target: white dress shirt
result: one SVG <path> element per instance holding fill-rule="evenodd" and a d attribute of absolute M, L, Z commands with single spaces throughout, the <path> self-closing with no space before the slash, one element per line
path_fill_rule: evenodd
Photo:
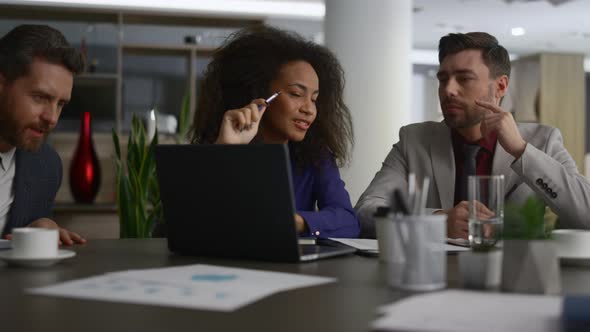
<path fill-rule="evenodd" d="M 15 159 L 14 161 L 15 148 L 12 149 L 4 153 L 0 152 L 0 234 L 1 234 L 8 219 L 11 206 L 14 199 L 14 193 L 13 182 L 15 174 Z"/>

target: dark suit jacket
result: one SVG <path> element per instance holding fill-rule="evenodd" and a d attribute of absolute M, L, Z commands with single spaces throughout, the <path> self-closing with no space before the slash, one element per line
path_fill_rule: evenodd
<path fill-rule="evenodd" d="M 39 218 L 52 216 L 53 205 L 56 194 L 61 184 L 62 178 L 62 165 L 61 160 L 57 153 L 49 146 L 44 144 L 37 152 L 29 152 L 16 148 L 15 157 L 14 200 L 11 207 L 9 217 L 5 226 L 2 236 L 11 232 L 12 228 L 25 226 Z"/>

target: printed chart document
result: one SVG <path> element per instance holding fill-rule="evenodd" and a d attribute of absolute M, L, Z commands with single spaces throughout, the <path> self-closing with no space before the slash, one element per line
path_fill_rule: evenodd
<path fill-rule="evenodd" d="M 83 299 L 167 306 L 220 311 L 232 311 L 262 298 L 283 291 L 333 282 L 337 279 L 303 275 L 198 264 L 194 265 L 156 269 L 134 270 L 110 273 L 104 275 L 70 281 L 54 285 L 27 290 L 32 294 Z"/>
<path fill-rule="evenodd" d="M 378 310 L 383 316 L 374 322 L 372 328 L 375 331 L 466 332 L 476 331 L 481 332 L 499 332 L 508 331 L 531 332 L 560 331 L 562 298 L 557 296 L 533 295 L 524 295 L 455 290 L 448 290 L 434 293 L 413 296 L 382 307 Z"/>
<path fill-rule="evenodd" d="M 378 253 L 378 244 L 377 240 L 373 239 L 366 239 L 344 238 L 330 238 L 330 240 L 336 241 L 355 248 L 362 251 L 370 251 Z M 444 249 L 448 252 L 457 252 L 471 250 L 466 247 L 449 244 L 444 244 Z"/>

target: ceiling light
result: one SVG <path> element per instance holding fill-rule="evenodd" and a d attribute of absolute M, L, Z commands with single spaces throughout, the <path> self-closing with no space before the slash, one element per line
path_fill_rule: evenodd
<path fill-rule="evenodd" d="M 574 1 L 572 0 L 546 0 L 544 1 L 548 2 L 554 6 L 557 6 L 563 4 L 567 2 Z M 524 3 L 534 2 L 538 2 L 541 0 L 504 0 L 504 2 L 509 3 L 517 2 Z"/>
<path fill-rule="evenodd" d="M 202 14 L 246 17 L 251 16 L 255 17 L 264 16 L 304 18 L 322 20 L 325 15 L 325 3 L 321 2 L 306 2 L 290 0 L 284 1 L 232 0 L 177 0 L 173 1 L 167 0 L 2 0 L 0 2 L 10 4 L 22 4 L 67 7 L 74 6 L 82 8 L 125 10 L 137 10 L 164 13 L 183 13 L 189 15 Z"/>
<path fill-rule="evenodd" d="M 521 36 L 525 35 L 526 32 L 524 28 L 522 27 L 515 27 L 511 29 L 511 34 L 514 36 Z"/>

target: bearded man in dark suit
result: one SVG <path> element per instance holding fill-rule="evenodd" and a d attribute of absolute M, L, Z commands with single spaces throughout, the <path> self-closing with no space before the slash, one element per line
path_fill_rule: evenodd
<path fill-rule="evenodd" d="M 13 29 L 0 39 L 0 230 L 3 236 L 9 238 L 12 229 L 16 227 L 36 227 L 58 229 L 61 243 L 67 245 L 86 242 L 80 235 L 60 227 L 51 219 L 54 199 L 62 180 L 62 166 L 60 158 L 54 150 L 45 143 L 47 136 L 56 125 L 63 107 L 70 99 L 74 76 L 83 69 L 83 59 L 79 52 L 72 48 L 60 32 L 50 27 L 41 25 L 22 25 Z"/>

